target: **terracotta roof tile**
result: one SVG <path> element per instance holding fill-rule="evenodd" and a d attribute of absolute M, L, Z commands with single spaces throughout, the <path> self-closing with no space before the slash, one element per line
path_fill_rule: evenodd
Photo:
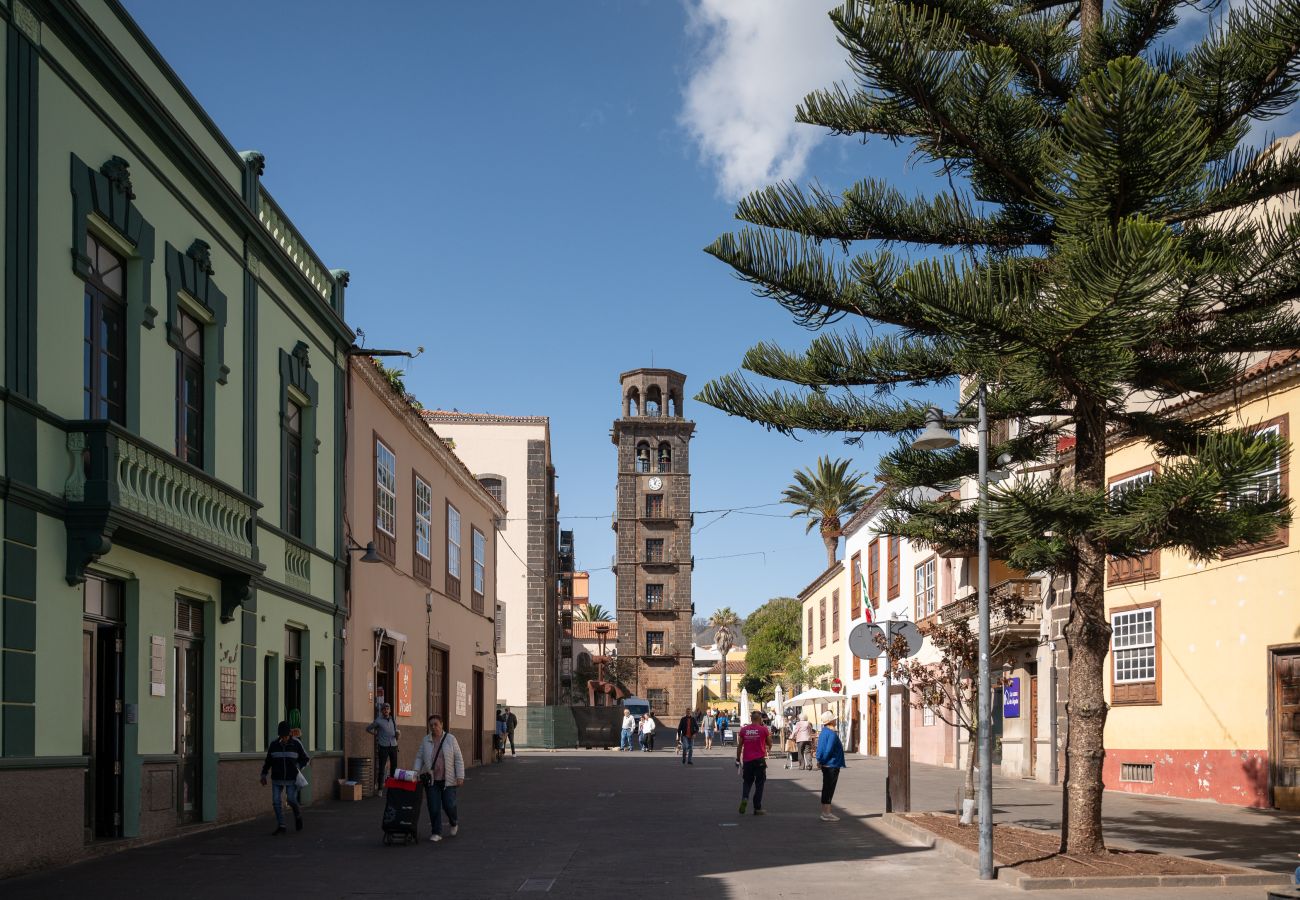
<path fill-rule="evenodd" d="M 729 659 L 727 662 L 727 675 L 745 674 L 746 670 L 746 664 L 744 660 L 735 660 Z M 722 674 L 722 665 L 720 661 L 709 669 L 707 674 Z"/>
<path fill-rule="evenodd" d="M 603 625 L 608 628 L 607 639 L 612 642 L 617 639 L 618 632 L 617 623 L 613 622 L 590 622 L 576 619 L 573 623 L 573 638 L 580 640 L 597 640 L 599 636 L 596 630 L 597 626 Z"/>

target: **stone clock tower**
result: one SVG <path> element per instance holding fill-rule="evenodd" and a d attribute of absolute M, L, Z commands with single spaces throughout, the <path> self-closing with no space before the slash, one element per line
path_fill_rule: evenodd
<path fill-rule="evenodd" d="M 636 660 L 634 683 L 626 686 L 650 703 L 654 714 L 674 722 L 692 702 L 692 570 L 689 444 L 696 424 L 683 418 L 684 375 L 668 369 L 641 368 L 620 375 L 622 416 L 614 421 L 610 436 L 617 449 L 617 499 L 613 525 L 616 535 L 615 575 L 619 657 Z"/>

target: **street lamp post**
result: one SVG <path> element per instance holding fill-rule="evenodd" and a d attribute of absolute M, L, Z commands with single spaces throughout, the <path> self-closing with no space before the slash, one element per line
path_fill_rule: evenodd
<path fill-rule="evenodd" d="M 928 450 L 948 449 L 959 442 L 947 432 L 946 427 L 975 425 L 977 430 L 978 470 L 978 689 L 977 701 L 979 769 L 978 790 L 979 841 L 978 846 L 980 879 L 989 880 L 994 879 L 992 820 L 992 755 L 990 663 L 989 556 L 987 533 L 988 467 L 988 427 L 985 383 L 981 380 L 977 383 L 975 396 L 977 411 L 976 417 L 945 417 L 936 406 L 927 411 L 925 429 L 912 444 L 913 449 Z"/>

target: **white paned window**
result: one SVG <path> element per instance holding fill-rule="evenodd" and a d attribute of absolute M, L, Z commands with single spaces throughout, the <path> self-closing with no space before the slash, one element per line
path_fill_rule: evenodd
<path fill-rule="evenodd" d="M 431 499 L 431 489 L 429 485 L 417 476 L 415 480 L 415 551 L 422 558 L 427 560 L 431 558 L 432 520 Z"/>
<path fill-rule="evenodd" d="M 922 711 L 922 726 L 927 727 L 934 726 L 936 717 L 932 706 L 926 705 Z"/>
<path fill-rule="evenodd" d="M 473 583 L 473 591 L 478 594 L 483 594 L 485 590 L 485 561 L 486 547 L 485 536 L 475 529 L 472 533 Z"/>
<path fill-rule="evenodd" d="M 915 569 L 915 618 L 919 620 L 934 613 L 936 601 L 936 559 L 932 558 Z"/>
<path fill-rule="evenodd" d="M 1245 502 L 1258 503 L 1278 499 L 1281 495 L 1281 459 L 1280 454 L 1275 456 L 1270 467 L 1253 478 L 1250 486 L 1245 488 L 1237 494 L 1237 498 Z M 1274 425 L 1257 432 L 1261 435 L 1278 435 L 1280 431 L 1279 425 Z"/>
<path fill-rule="evenodd" d="M 449 504 L 447 508 L 447 573 L 454 578 L 459 579 L 461 575 L 461 516 L 457 509 Z"/>
<path fill-rule="evenodd" d="M 381 442 L 376 442 L 376 527 L 385 534 L 395 537 L 396 523 L 396 476 L 395 455 Z"/>
<path fill-rule="evenodd" d="M 1113 502 L 1121 500 L 1126 494 L 1142 488 L 1151 483 L 1154 477 L 1154 471 L 1148 470 L 1114 482 L 1108 488 L 1110 498 Z"/>
<path fill-rule="evenodd" d="M 1156 676 L 1155 608 L 1147 608 L 1111 614 L 1114 667 L 1114 683 L 1121 684 L 1154 681 Z"/>

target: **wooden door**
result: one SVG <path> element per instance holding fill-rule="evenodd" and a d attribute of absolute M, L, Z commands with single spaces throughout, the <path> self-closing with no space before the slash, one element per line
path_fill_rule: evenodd
<path fill-rule="evenodd" d="M 1278 809 L 1300 811 L 1300 648 L 1283 649 L 1272 652 L 1272 701 L 1270 705 L 1272 757 L 1273 763 L 1271 767 L 1273 803 Z"/>
<path fill-rule="evenodd" d="M 1033 672 L 1030 676 L 1030 688 L 1027 701 L 1022 697 L 1022 703 L 1026 703 L 1030 725 L 1029 732 L 1030 736 L 1029 749 L 1029 774 L 1031 778 L 1036 776 L 1036 764 L 1039 729 L 1039 720 L 1037 706 L 1037 701 L 1039 681 L 1037 673 Z"/>
<path fill-rule="evenodd" d="M 471 707 L 473 716 L 472 735 L 473 757 L 475 764 L 482 764 L 484 757 L 484 731 L 486 716 L 486 712 L 484 692 L 484 671 L 476 668 L 473 671 L 473 695 Z"/>
<path fill-rule="evenodd" d="M 874 756 L 879 755 L 879 701 L 877 693 L 868 694 L 867 733 L 867 751 L 869 755 Z"/>

